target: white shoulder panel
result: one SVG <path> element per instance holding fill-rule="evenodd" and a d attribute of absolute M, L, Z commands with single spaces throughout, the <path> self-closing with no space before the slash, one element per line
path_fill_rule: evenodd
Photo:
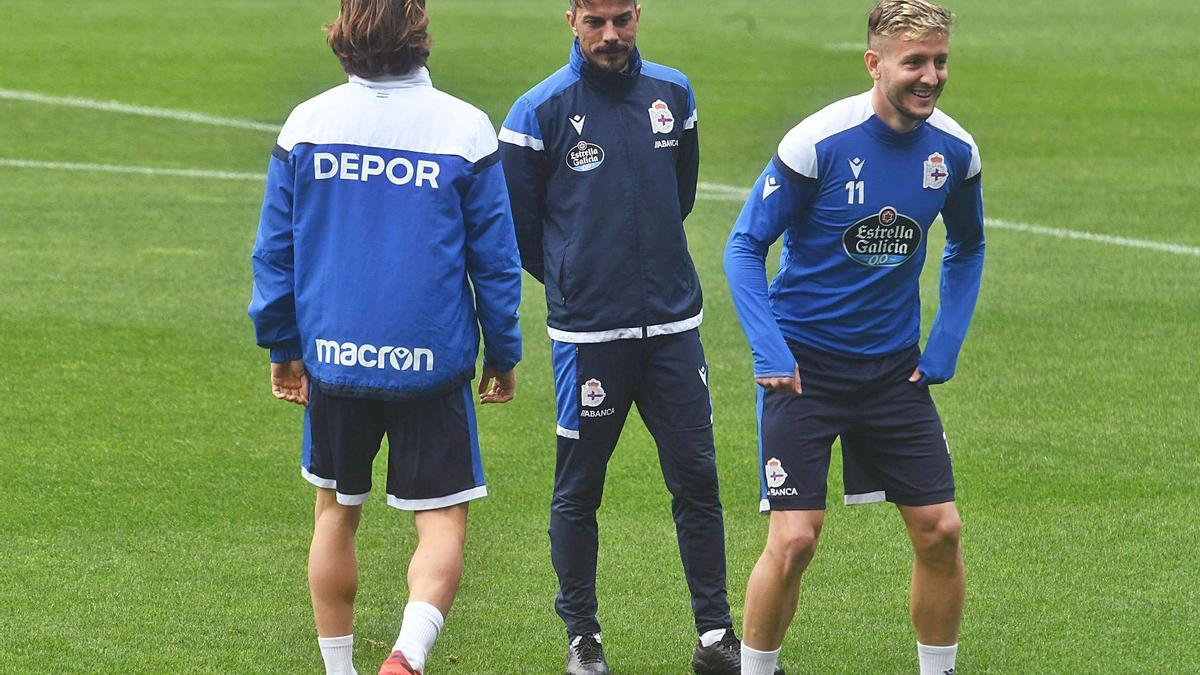
<path fill-rule="evenodd" d="M 934 127 L 952 135 L 969 144 L 971 151 L 970 166 L 966 178 L 970 179 L 981 172 L 981 158 L 978 148 L 971 135 L 967 132 L 955 120 L 938 109 L 936 109 L 927 122 Z"/>
<path fill-rule="evenodd" d="M 818 165 L 816 150 L 816 145 L 825 139 L 861 124 L 870 118 L 873 114 L 870 102 L 871 91 L 837 101 L 808 117 L 790 131 L 781 142 L 778 148 L 778 156 L 789 168 L 808 178 L 817 179 Z"/>
<path fill-rule="evenodd" d="M 475 162 L 497 151 L 495 131 L 485 113 L 462 101 L 429 86 L 416 86 L 374 89 L 353 82 L 338 86 L 297 106 L 288 119 L 279 136 L 278 145 L 289 153 L 297 144 L 308 143 L 321 145 L 342 144 L 462 157 L 470 162 Z"/>

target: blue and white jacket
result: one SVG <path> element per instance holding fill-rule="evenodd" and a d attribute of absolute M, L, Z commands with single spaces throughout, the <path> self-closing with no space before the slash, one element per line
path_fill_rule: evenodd
<path fill-rule="evenodd" d="M 249 309 L 259 345 L 269 349 L 274 363 L 302 358 L 311 377 L 326 391 L 343 395 L 395 399 L 436 395 L 454 389 L 473 376 L 482 326 L 486 363 L 502 372 L 512 368 L 522 356 L 518 317 L 520 266 L 503 172 L 498 160 L 495 132 L 485 113 L 434 88 L 424 67 L 406 76 L 367 80 L 356 77 L 296 107 L 284 125 L 270 163 L 262 215 L 253 254 L 254 287 Z"/>
<path fill-rule="evenodd" d="M 786 338 L 826 352 L 866 357 L 892 354 L 918 345 L 921 321 L 919 279 L 926 255 L 928 231 L 940 213 L 948 239 L 942 261 L 939 309 L 919 365 L 927 385 L 951 379 L 979 295 L 985 248 L 980 154 L 972 137 L 940 109 L 915 129 L 905 134 L 896 133 L 874 114 L 871 91 L 836 102 L 804 120 L 785 136 L 752 191 L 727 243 L 724 265 L 736 308 L 754 355 L 755 376 L 791 376 L 796 365 Z M 779 272 L 768 289 L 763 265 L 770 245 L 784 235 Z"/>
<path fill-rule="evenodd" d="M 508 181 L 523 267 L 545 285 L 550 336 L 556 341 L 575 343 L 600 342 L 683 332 L 699 325 L 702 319 L 702 293 L 688 249 L 682 222 L 694 206 L 699 158 L 695 100 L 687 78 L 677 70 L 643 61 L 635 49 L 626 73 L 615 74 L 596 69 L 584 59 L 577 43 L 568 64 L 515 101 L 500 133 L 500 150 Z"/>

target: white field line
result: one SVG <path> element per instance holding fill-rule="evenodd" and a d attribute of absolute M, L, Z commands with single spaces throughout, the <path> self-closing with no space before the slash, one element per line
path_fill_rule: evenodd
<path fill-rule="evenodd" d="M 11 90 L 0 88 L 0 98 L 42 104 L 75 107 L 216 126 L 277 133 L 279 126 L 254 121 L 210 115 L 188 111 L 143 106 L 81 98 L 53 96 L 32 92 Z M 55 162 L 42 162 L 0 158 L 0 166 L 19 168 L 86 171 L 231 180 L 264 180 L 264 174 L 251 173 Z M 986 219 L 987 227 L 1041 235 L 1200 257 L 1200 248 L 1178 244 L 1135 239 L 1126 237 L 1013 222 L 997 219 Z M 730 185 L 702 182 L 698 184 L 698 198 L 711 201 L 743 202 L 749 193 L 746 189 Z M 848 49 L 851 43 L 834 43 L 828 47 L 836 49 Z"/>
<path fill-rule="evenodd" d="M 84 163 L 50 162 L 0 158 L 0 167 L 32 169 L 83 171 L 226 180 L 263 182 L 266 174 L 256 173 L 130 166 Z M 1017 231 L 1066 239 L 1082 240 L 1118 246 L 1200 257 L 1200 248 L 1171 243 L 1135 239 L 1125 237 L 1027 224 L 995 219 L 986 219 L 986 225 L 990 228 Z M 744 202 L 749 191 L 734 186 L 702 182 L 698 184 L 698 198 L 711 201 Z"/>
<path fill-rule="evenodd" d="M 1136 239 L 1127 237 L 1021 223 L 987 217 L 985 224 L 988 228 L 1015 231 L 1067 239 L 1088 241 L 1131 248 L 1137 248 L 1182 255 L 1187 255 L 1200 257 L 1200 247 L 1195 247 L 1172 243 Z M 748 190 L 728 185 L 700 182 L 698 186 L 698 198 L 713 201 L 744 202 L 749 194 Z"/>
<path fill-rule="evenodd" d="M 1127 237 L 1060 228 L 1055 228 L 989 218 L 984 220 L 987 227 L 1050 236 L 1065 239 L 1081 240 L 1125 247 L 1151 250 L 1168 253 L 1195 256 L 1200 256 L 1200 247 L 1195 247 L 1172 243 L 1136 239 Z"/>
<path fill-rule="evenodd" d="M 64 170 L 148 175 L 153 176 L 167 176 L 193 178 L 204 178 L 226 180 L 242 180 L 263 182 L 266 174 L 220 171 L 129 166 L 102 164 L 33 161 L 5 158 L 0 158 L 0 167 L 7 167 L 27 169 Z"/>
<path fill-rule="evenodd" d="M 849 52 L 855 52 L 864 53 L 868 50 L 865 41 L 859 42 L 849 42 L 851 41 L 829 43 L 823 46 L 826 51 Z"/>
<path fill-rule="evenodd" d="M 4 89 L 0 88 L 0 99 L 20 101 L 42 104 L 81 108 L 148 117 L 177 120 L 192 123 L 267 132 L 277 133 L 280 128 L 276 125 L 233 118 L 209 115 L 195 112 L 127 104 L 113 101 L 104 101 L 82 98 L 53 96 L 32 92 Z"/>
<path fill-rule="evenodd" d="M 32 161 L 7 158 L 0 158 L 0 167 L 31 169 L 83 171 L 226 180 L 263 182 L 266 176 L 260 173 L 128 166 L 103 164 Z M 996 219 L 986 219 L 986 225 L 990 228 L 1017 231 L 1060 238 L 1088 241 L 1118 246 L 1200 257 L 1200 248 L 1165 242 L 1150 241 L 1083 231 L 1047 227 Z M 734 186 L 701 182 L 698 186 L 698 198 L 711 201 L 744 202 L 749 191 Z"/>

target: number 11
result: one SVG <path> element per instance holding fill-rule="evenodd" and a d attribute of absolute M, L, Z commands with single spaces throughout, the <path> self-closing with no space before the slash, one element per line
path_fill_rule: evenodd
<path fill-rule="evenodd" d="M 856 204 L 860 205 L 864 204 L 865 192 L 865 181 L 850 181 L 845 184 L 845 188 L 848 194 L 848 204 L 852 205 Z M 857 203 L 855 200 L 855 194 L 857 190 Z"/>

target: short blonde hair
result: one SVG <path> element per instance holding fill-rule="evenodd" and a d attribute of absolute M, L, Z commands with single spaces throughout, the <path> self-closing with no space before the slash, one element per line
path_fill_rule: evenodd
<path fill-rule="evenodd" d="M 948 9 L 922 0 L 880 0 L 871 10 L 868 21 L 868 41 L 869 45 L 876 37 L 895 37 L 906 40 L 920 40 L 932 34 L 940 34 L 949 35 L 954 22 L 954 17 Z"/>

